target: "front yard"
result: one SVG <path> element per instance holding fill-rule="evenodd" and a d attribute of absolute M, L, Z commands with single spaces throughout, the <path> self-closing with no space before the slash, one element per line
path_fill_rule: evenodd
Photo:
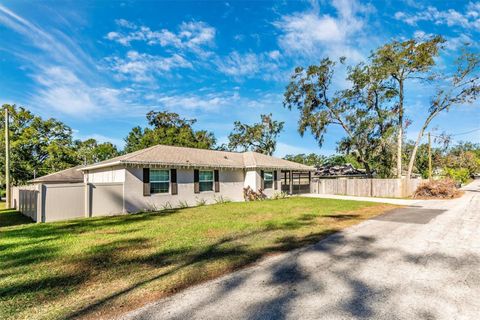
<path fill-rule="evenodd" d="M 291 249 L 315 242 L 332 233 L 392 208 L 388 205 L 363 202 L 294 197 L 286 199 L 244 203 L 228 203 L 159 212 L 105 218 L 83 219 L 66 222 L 39 224 L 27 224 L 27 220 L 15 213 L 5 210 L 0 212 L 0 319 L 41 319 L 109 316 L 127 311 L 196 283 L 210 279 L 247 265 L 266 255 Z"/>

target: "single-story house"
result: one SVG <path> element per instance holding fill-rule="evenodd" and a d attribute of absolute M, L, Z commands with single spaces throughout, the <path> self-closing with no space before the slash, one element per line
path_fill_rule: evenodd
<path fill-rule="evenodd" d="M 159 145 L 148 148 L 90 165 L 75 169 L 84 177 L 82 183 L 50 183 L 45 180 L 47 176 L 36 179 L 36 189 L 39 194 L 36 198 L 35 213 L 29 214 L 35 221 L 45 221 L 64 220 L 74 218 L 117 214 L 213 203 L 224 200 L 233 201 L 244 201 L 244 188 L 249 187 L 256 191 L 262 189 L 267 198 L 282 191 L 292 194 L 310 192 L 310 184 L 311 174 L 316 168 L 254 152 L 232 152 Z"/>

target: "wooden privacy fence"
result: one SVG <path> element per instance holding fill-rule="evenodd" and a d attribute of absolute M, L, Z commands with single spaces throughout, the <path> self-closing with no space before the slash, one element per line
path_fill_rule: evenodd
<path fill-rule="evenodd" d="M 115 214 L 124 212 L 123 183 L 100 183 L 96 184 L 72 183 L 67 184 L 39 184 L 15 187 L 12 190 L 12 199 L 11 206 L 15 208 L 20 212 L 38 222 L 44 222 L 66 220 L 76 218 Z M 44 214 L 48 211 L 48 215 Z"/>
<path fill-rule="evenodd" d="M 316 179 L 312 181 L 312 193 L 323 194 L 348 195 L 353 196 L 380 197 L 393 197 L 397 198 L 408 197 L 413 194 L 420 183 L 424 181 L 423 179 L 366 179 L 344 178 L 339 178 L 337 179 Z"/>

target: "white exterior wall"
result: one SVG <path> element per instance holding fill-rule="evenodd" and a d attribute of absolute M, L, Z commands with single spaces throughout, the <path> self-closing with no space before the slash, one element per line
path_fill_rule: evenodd
<path fill-rule="evenodd" d="M 108 167 L 106 168 L 102 168 L 88 171 L 88 174 L 85 175 L 86 182 L 91 183 L 121 183 L 125 182 L 126 169 L 121 167 Z"/>
<path fill-rule="evenodd" d="M 256 191 L 260 186 L 260 176 L 258 171 L 254 170 L 248 170 L 247 172 L 246 170 L 244 185 L 245 188 L 249 186 L 252 189 Z"/>
<path fill-rule="evenodd" d="M 258 191 L 262 184 L 261 179 L 261 170 L 247 170 L 245 176 L 244 187 L 250 186 L 254 191 Z M 267 197 L 271 197 L 272 196 L 276 193 L 281 191 L 281 171 L 277 171 L 277 187 L 276 191 L 273 187 L 268 189 L 265 189 L 264 192 Z M 275 170 L 270 170 L 266 170 L 263 171 L 273 171 Z"/>
<path fill-rule="evenodd" d="M 199 201 L 205 200 L 208 204 L 215 203 L 215 199 L 220 197 L 232 201 L 243 201 L 243 191 L 245 175 L 243 170 L 219 170 L 220 193 L 211 191 L 198 193 L 194 193 L 194 173 L 193 169 L 177 169 L 177 179 L 178 195 L 164 194 L 154 194 L 147 196 L 143 195 L 143 168 L 127 168 L 125 171 L 124 198 L 126 212 L 135 212 L 145 210 L 158 210 L 169 204 L 173 207 L 178 207 L 181 201 L 186 201 L 190 207 L 197 205 Z"/>

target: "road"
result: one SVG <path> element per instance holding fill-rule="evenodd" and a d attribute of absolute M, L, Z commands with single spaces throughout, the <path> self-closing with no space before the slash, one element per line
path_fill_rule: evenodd
<path fill-rule="evenodd" d="M 315 245 L 267 259 L 254 266 L 192 288 L 124 315 L 123 319 L 447 319 L 478 319 L 480 315 L 480 180 L 467 186 L 464 197 L 455 200 L 421 201 L 411 207 L 396 210 L 333 235 Z"/>

